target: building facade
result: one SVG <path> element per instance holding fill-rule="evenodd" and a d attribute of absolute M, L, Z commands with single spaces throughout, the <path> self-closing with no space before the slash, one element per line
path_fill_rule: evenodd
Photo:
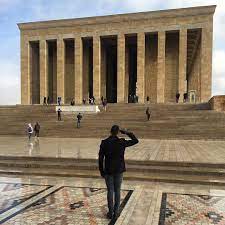
<path fill-rule="evenodd" d="M 38 22 L 24 23 L 18 24 L 21 35 L 21 104 L 42 104 L 44 96 L 49 97 L 51 103 L 57 103 L 57 97 L 61 97 L 64 104 L 69 103 L 73 98 L 76 104 L 81 104 L 83 98 L 87 98 L 94 96 L 98 102 L 103 95 L 109 102 L 116 103 L 128 103 L 130 95 L 138 95 L 138 103 L 144 103 L 148 95 L 151 103 L 160 103 L 175 102 L 175 95 L 179 92 L 183 102 L 183 93 L 193 92 L 197 102 L 207 102 L 211 96 L 212 70 L 213 17 L 216 6 L 205 6 L 188 8 L 157 11 L 74 19 L 70 19 Z"/>

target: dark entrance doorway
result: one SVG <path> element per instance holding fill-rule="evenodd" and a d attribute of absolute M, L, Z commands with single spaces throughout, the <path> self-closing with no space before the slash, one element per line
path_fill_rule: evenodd
<path fill-rule="evenodd" d="M 134 36 L 127 36 L 126 39 L 126 51 L 128 51 L 128 55 L 127 53 L 128 58 L 127 63 L 128 61 L 128 68 L 127 66 L 128 72 L 129 81 L 128 92 L 128 102 L 131 103 L 133 102 L 133 96 L 136 95 L 136 91 L 137 75 L 137 37 L 136 35 Z"/>
<path fill-rule="evenodd" d="M 103 61 L 105 64 L 105 66 L 103 67 L 105 71 L 103 71 L 103 77 L 105 74 L 106 90 L 106 97 L 108 102 L 111 103 L 116 103 L 117 101 L 117 37 L 110 37 L 105 38 L 102 38 L 102 47 L 105 54 L 104 55 L 105 59 L 103 59 Z"/>

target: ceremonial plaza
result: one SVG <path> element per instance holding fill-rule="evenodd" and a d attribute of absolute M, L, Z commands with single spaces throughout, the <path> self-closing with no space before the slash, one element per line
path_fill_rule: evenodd
<path fill-rule="evenodd" d="M 0 137 L 0 224 L 11 225 L 152 225 L 225 225 L 225 95 L 212 96 L 213 17 L 216 12 L 216 5 L 195 7 L 82 18 L 19 23 L 21 60 L 21 104 L 10 106 L 0 106 L 0 118 L 1 122 Z M 131 131 L 139 141 L 125 150 L 126 171 L 123 175 L 120 204 L 118 216 L 109 219 L 108 213 L 106 182 L 99 170 L 100 142 L 109 136 L 111 127 L 116 124 L 123 130 L 118 136 L 128 140 Z M 34 134 L 28 129 L 38 123 L 40 132 Z M 78 128 L 77 123 L 77 113 L 81 113 L 82 117 Z"/>

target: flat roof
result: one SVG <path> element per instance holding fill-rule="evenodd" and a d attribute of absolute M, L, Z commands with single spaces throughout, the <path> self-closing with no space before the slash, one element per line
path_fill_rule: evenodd
<path fill-rule="evenodd" d="M 133 13 L 119 14 L 109 15 L 90 17 L 76 18 L 68 19 L 64 19 L 44 21 L 40 21 L 23 23 L 19 23 L 17 24 L 20 30 L 39 29 L 55 27 L 70 26 L 82 25 L 99 24 L 111 22 L 123 22 L 133 20 L 131 21 L 153 18 L 151 19 L 162 17 L 164 18 L 175 17 L 193 16 L 197 15 L 214 14 L 216 7 L 216 5 L 210 5 L 206 6 L 203 6 L 183 8 L 173 9 L 162 10 L 142 12 Z"/>

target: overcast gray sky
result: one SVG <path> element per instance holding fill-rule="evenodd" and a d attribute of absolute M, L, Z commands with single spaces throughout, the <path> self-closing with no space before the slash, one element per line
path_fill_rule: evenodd
<path fill-rule="evenodd" d="M 225 94 L 225 11 L 225 0 L 140 0 L 62 0 L 0 0 L 0 105 L 5 104 L 13 104 L 20 103 L 20 48 L 19 31 L 16 24 L 19 22 L 25 22 L 43 20 L 83 17 L 90 16 L 124 13 L 165 9 L 196 6 L 207 5 L 217 5 L 217 7 L 214 19 L 214 38 L 213 61 L 213 95 Z"/>

